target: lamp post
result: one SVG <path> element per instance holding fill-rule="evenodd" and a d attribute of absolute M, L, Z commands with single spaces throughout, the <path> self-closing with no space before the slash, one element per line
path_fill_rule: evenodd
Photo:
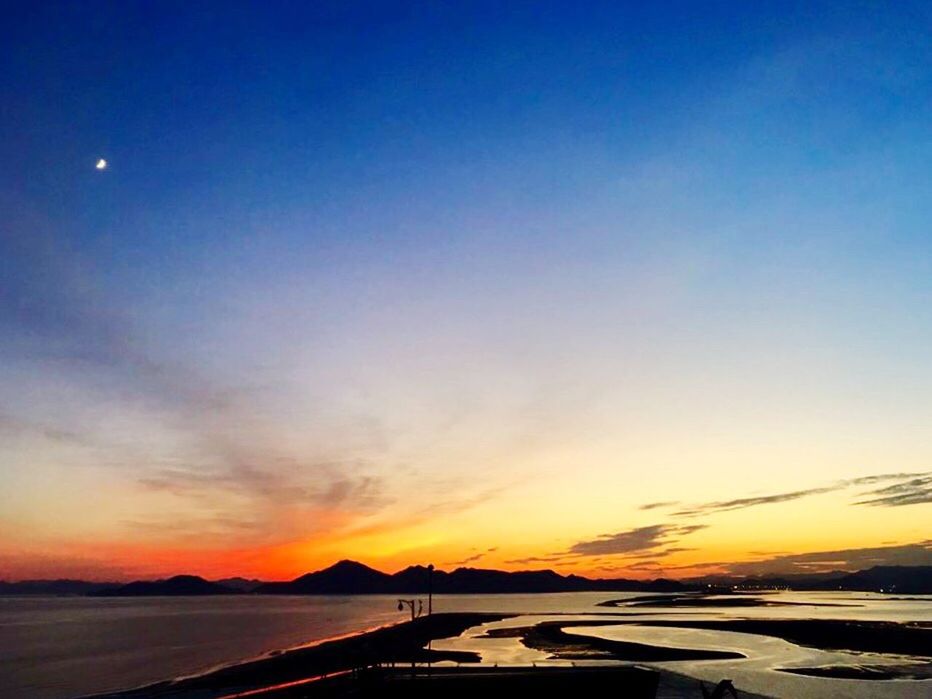
<path fill-rule="evenodd" d="M 430 563 L 427 567 L 428 575 L 428 616 L 432 615 L 432 576 L 434 569 L 434 565 Z"/>
<path fill-rule="evenodd" d="M 413 599 L 398 599 L 398 605 L 397 607 L 398 611 L 403 611 L 405 606 L 408 606 L 410 609 L 412 622 L 416 619 L 415 605 L 417 600 Z"/>

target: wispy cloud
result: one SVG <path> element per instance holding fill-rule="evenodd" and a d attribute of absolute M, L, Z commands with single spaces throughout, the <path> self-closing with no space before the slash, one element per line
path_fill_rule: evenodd
<path fill-rule="evenodd" d="M 565 563 L 569 558 L 565 555 L 553 555 L 549 556 L 531 556 L 507 560 L 504 563 L 515 565 L 525 565 L 543 563 L 547 564 L 554 563 Z"/>
<path fill-rule="evenodd" d="M 932 476 L 924 476 L 870 491 L 867 498 L 860 501 L 856 504 L 877 506 L 894 507 L 928 503 L 932 503 Z"/>
<path fill-rule="evenodd" d="M 0 435 L 18 435 L 23 434 L 40 437 L 53 442 L 78 446 L 92 446 L 93 442 L 85 436 L 75 431 L 56 426 L 17 417 L 13 415 L 0 412 Z"/>
<path fill-rule="evenodd" d="M 692 547 L 670 546 L 670 547 L 659 549 L 651 549 L 644 551 L 625 555 L 625 558 L 630 560 L 645 559 L 660 559 L 677 553 L 695 551 L 696 549 Z"/>
<path fill-rule="evenodd" d="M 251 517 L 249 513 L 229 512 L 195 517 L 177 516 L 173 518 L 136 519 L 123 522 L 136 534 L 166 538 L 194 545 L 227 541 L 231 539 L 238 540 L 244 537 L 251 537 L 257 532 L 263 531 L 266 525 L 263 520 Z"/>
<path fill-rule="evenodd" d="M 140 337 L 128 312 L 106 299 L 92 264 L 66 241 L 48 232 L 50 228 L 40 216 L 26 216 L 0 229 L 0 260 L 4 261 L 0 278 L 0 324 L 7 342 L 17 344 L 20 352 L 26 349 L 32 359 L 58 361 L 85 372 L 98 372 L 119 380 L 146 397 L 190 414 L 199 409 L 218 408 L 223 402 L 224 392 L 196 372 L 158 357 Z"/>
<path fill-rule="evenodd" d="M 656 572 L 663 569 L 664 567 L 661 563 L 656 560 L 642 560 L 629 564 L 625 564 L 622 568 L 622 570 L 628 570 Z M 606 566 L 604 569 L 609 570 L 616 570 L 619 568 Z"/>
<path fill-rule="evenodd" d="M 478 553 L 457 561 L 451 561 L 446 563 L 445 565 L 449 565 L 460 566 L 467 565 L 478 561 L 485 557 L 486 553 Z"/>
<path fill-rule="evenodd" d="M 898 473 L 892 473 L 866 476 L 849 479 L 840 482 L 841 484 L 854 486 L 865 485 L 869 485 L 892 480 L 901 480 L 928 475 L 927 472 L 900 472 Z"/>
<path fill-rule="evenodd" d="M 860 477 L 836 481 L 826 485 L 812 488 L 688 505 L 672 513 L 676 517 L 694 517 L 772 504 L 788 502 L 819 495 L 892 481 L 904 481 L 872 492 L 877 498 L 856 501 L 855 504 L 894 506 L 917 504 L 929 501 L 932 480 L 928 472 L 910 473 L 899 472 Z M 651 503 L 640 508 L 649 509 L 676 503 Z"/>
<path fill-rule="evenodd" d="M 267 499 L 283 505 L 298 503 L 316 503 L 332 506 L 350 504 L 361 509 L 371 509 L 387 502 L 383 494 L 383 480 L 377 477 L 351 474 L 357 466 L 353 464 L 342 466 L 327 464 L 311 464 L 304 470 L 314 472 L 339 471 L 315 486 L 298 484 L 285 473 L 272 469 L 264 469 L 247 464 L 238 464 L 218 470 L 207 470 L 200 468 L 166 468 L 140 478 L 138 483 L 149 490 L 170 492 L 175 495 L 195 497 L 220 492 L 231 492 L 250 497 Z"/>
<path fill-rule="evenodd" d="M 657 524 L 599 536 L 594 539 L 576 542 L 567 549 L 564 555 L 583 556 L 591 556 L 629 554 L 654 549 L 674 543 L 683 537 L 705 528 L 706 525 Z"/>
<path fill-rule="evenodd" d="M 473 492 L 466 491 L 457 493 L 456 497 L 438 497 L 429 505 L 419 510 L 415 515 L 430 518 L 465 511 L 486 503 L 499 496 L 509 489 L 510 485 L 486 488 Z"/>
<path fill-rule="evenodd" d="M 714 501 L 684 508 L 672 513 L 676 516 L 689 517 L 764 505 L 791 501 L 810 496 L 832 492 L 839 489 L 836 485 L 817 488 L 771 494 L 762 496 L 750 497 L 721 501 Z"/>
<path fill-rule="evenodd" d="M 900 565 L 905 566 L 932 565 L 932 539 L 910 544 L 876 547 L 854 548 L 774 556 L 756 561 L 723 563 L 717 564 L 730 574 L 741 575 L 751 575 L 793 573 L 808 573 L 823 572 L 837 569 L 846 570 L 858 570 L 880 565 Z"/>
<path fill-rule="evenodd" d="M 393 502 L 385 479 L 373 475 L 377 467 L 352 456 L 354 445 L 366 441 L 366 435 L 346 439 L 346 456 L 287 446 L 296 443 L 281 426 L 264 418 L 253 388 L 218 380 L 205 366 L 178 363 L 147 338 L 134 324 L 132 311 L 114 303 L 98 283 L 100 277 L 80 253 L 54 234 L 40 216 L 27 217 L 0 228 L 0 356 L 28 357 L 30 362 L 51 362 L 67 377 L 92 378 L 117 402 L 125 401 L 148 425 L 166 438 L 145 445 L 107 444 L 107 434 L 88 435 L 70 425 L 45 424 L 18 417 L 19 412 L 0 405 L 0 432 L 15 432 L 77 446 L 92 446 L 108 455 L 93 463 L 107 463 L 142 492 L 169 496 L 177 501 L 133 522 L 123 522 L 131 528 L 178 538 L 205 525 L 208 531 L 231 529 L 241 536 L 250 528 L 267 537 L 277 528 L 277 536 L 285 542 L 313 526 L 315 508 L 365 514 Z M 368 424 L 359 430 L 378 431 L 380 426 Z"/>
<path fill-rule="evenodd" d="M 644 504 L 639 507 L 640 510 L 647 511 L 660 508 L 664 508 L 673 507 L 680 503 L 677 501 L 662 501 L 660 502 L 655 502 Z"/>

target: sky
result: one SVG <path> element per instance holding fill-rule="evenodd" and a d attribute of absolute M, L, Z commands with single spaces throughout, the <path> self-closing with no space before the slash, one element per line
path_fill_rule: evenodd
<path fill-rule="evenodd" d="M 71 577 L 113 581 L 182 573 L 288 579 L 348 557 L 388 571 L 419 563 L 646 578 L 863 568 L 879 564 L 932 564 L 932 196 L 932 8 L 921 2 L 350 3 L 9 2 L 0 41 L 0 580 Z"/>

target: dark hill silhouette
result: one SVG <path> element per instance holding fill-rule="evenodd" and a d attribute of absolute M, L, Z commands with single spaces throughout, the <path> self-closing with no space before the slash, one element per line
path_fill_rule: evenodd
<path fill-rule="evenodd" d="M 611 592 L 625 591 L 678 592 L 706 587 L 712 579 L 681 581 L 660 578 L 648 581 L 621 578 L 605 579 L 591 579 L 576 575 L 563 576 L 551 570 L 508 572 L 504 571 L 462 567 L 450 572 L 434 570 L 431 581 L 432 592 L 451 594 L 474 593 L 531 593 L 588 591 Z M 342 561 L 332 567 L 302 576 L 290 582 L 268 583 L 254 590 L 260 594 L 425 594 L 428 588 L 428 570 L 422 566 L 413 566 L 389 575 L 352 561 Z M 883 591 L 917 594 L 932 593 L 932 566 L 878 567 L 855 573 L 842 571 L 819 575 L 725 579 L 721 580 L 727 587 L 736 586 L 786 588 L 804 590 L 826 590 Z"/>
<path fill-rule="evenodd" d="M 591 579 L 576 575 L 563 576 L 551 570 L 511 572 L 472 568 L 458 568 L 451 572 L 434 570 L 431 582 L 434 593 L 523 593 L 584 591 L 611 592 L 625 591 L 674 592 L 721 587 L 722 591 L 738 588 L 765 589 L 880 591 L 904 594 L 932 594 L 932 566 L 878 566 L 857 572 L 837 571 L 831 573 L 743 578 L 713 576 L 683 581 L 669 580 Z M 428 569 L 422 566 L 412 566 L 390 575 L 353 561 L 344 560 L 326 569 L 307 574 L 288 582 L 262 583 L 258 581 L 233 578 L 226 581 L 210 582 L 197 576 L 181 575 L 165 580 L 132 582 L 128 584 L 90 582 L 74 580 L 39 580 L 15 582 L 0 582 L 0 595 L 87 595 L 110 596 L 205 595 L 254 593 L 269 594 L 425 594 L 428 588 Z"/>
<path fill-rule="evenodd" d="M 218 584 L 236 591 L 247 592 L 251 592 L 253 591 L 264 583 L 263 581 L 256 579 L 248 579 L 241 577 L 233 577 L 214 581 Z"/>
<path fill-rule="evenodd" d="M 391 592 L 390 584 L 391 576 L 354 561 L 342 560 L 332 566 L 323 570 L 303 575 L 290 582 L 267 583 L 257 588 L 255 592 L 262 594 L 370 594 Z"/>
<path fill-rule="evenodd" d="M 877 566 L 856 572 L 838 570 L 827 573 L 774 575 L 744 578 L 712 576 L 685 581 L 694 584 L 720 586 L 727 588 L 754 589 L 788 589 L 804 591 L 825 591 L 829 590 L 866 591 L 909 594 L 932 594 L 932 566 Z"/>
<path fill-rule="evenodd" d="M 925 594 L 932 593 L 932 566 L 918 567 L 892 566 L 876 566 L 869 569 L 846 575 L 835 581 L 842 589 L 864 591 L 880 591 L 907 594 Z"/>
<path fill-rule="evenodd" d="M 328 568 L 303 575 L 289 582 L 277 582 L 264 584 L 254 591 L 258 594 L 386 594 L 396 592 L 395 586 L 392 582 L 392 576 L 354 561 L 342 560 Z"/>
<path fill-rule="evenodd" d="M 427 590 L 429 570 L 424 566 L 419 565 L 406 568 L 390 576 L 391 580 L 390 586 L 393 592 L 398 594 L 417 593 Z M 445 590 L 448 586 L 447 581 L 449 574 L 441 570 L 433 570 L 431 584 L 434 591 Z"/>
<path fill-rule="evenodd" d="M 234 594 L 238 592 L 231 588 L 191 575 L 179 575 L 165 580 L 153 581 L 135 581 L 119 587 L 102 590 L 92 594 L 96 596 L 196 596 Z"/>
<path fill-rule="evenodd" d="M 290 582 L 267 583 L 254 590 L 259 594 L 423 594 L 427 592 L 429 581 L 433 592 L 450 594 L 571 592 L 576 591 L 682 591 L 690 588 L 681 583 L 669 580 L 642 581 L 623 579 L 590 579 L 575 575 L 563 576 L 551 570 L 509 572 L 505 571 L 462 567 L 450 572 L 436 570 L 429 577 L 427 567 L 413 566 L 389 575 L 352 561 L 341 561 L 330 568 L 301 576 Z"/>
<path fill-rule="evenodd" d="M 437 591 L 468 593 L 517 593 L 574 591 L 582 589 L 578 580 L 569 579 L 550 570 L 534 571 L 522 571 L 512 573 L 494 570 L 469 568 L 458 568 L 451 573 L 444 582 L 447 589 L 441 588 Z"/>

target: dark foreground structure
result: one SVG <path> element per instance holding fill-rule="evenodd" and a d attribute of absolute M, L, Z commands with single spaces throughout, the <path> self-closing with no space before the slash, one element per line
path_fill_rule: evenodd
<path fill-rule="evenodd" d="M 581 696 L 598 696 L 603 694 L 621 699 L 653 699 L 657 691 L 659 672 L 638 666 L 617 666 L 613 667 L 485 668 L 376 668 L 228 695 L 222 699 L 341 699 L 345 697 L 357 697 L 361 699 L 489 699 L 497 697 L 518 697 L 530 699 L 571 699 Z"/>

